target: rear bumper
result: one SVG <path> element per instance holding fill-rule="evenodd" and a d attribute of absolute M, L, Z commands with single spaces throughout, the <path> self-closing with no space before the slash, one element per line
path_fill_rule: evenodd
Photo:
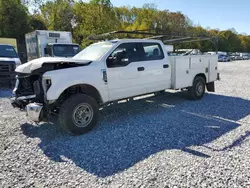
<path fill-rule="evenodd" d="M 32 121 L 36 122 L 40 122 L 42 120 L 43 116 L 43 105 L 39 103 L 31 103 L 26 106 L 26 111 L 28 116 Z"/>

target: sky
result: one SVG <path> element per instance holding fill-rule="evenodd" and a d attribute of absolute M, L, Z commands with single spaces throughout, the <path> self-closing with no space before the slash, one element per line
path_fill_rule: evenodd
<path fill-rule="evenodd" d="M 207 28 L 224 30 L 228 29 L 233 28 L 239 33 L 245 33 L 250 35 L 250 0 L 217 0 L 110 0 L 114 6 L 120 6 L 127 5 L 139 7 L 146 3 L 152 3 L 156 4 L 157 8 L 161 10 L 167 9 L 172 12 L 181 11 L 184 15 L 188 16 L 191 21 L 195 24 Z"/>

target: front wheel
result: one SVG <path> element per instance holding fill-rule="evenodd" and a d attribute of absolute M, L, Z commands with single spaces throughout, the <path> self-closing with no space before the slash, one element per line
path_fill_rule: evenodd
<path fill-rule="evenodd" d="M 67 99 L 65 101 L 61 106 L 59 112 L 59 122 L 63 129 L 73 135 L 78 135 L 89 132 L 90 131 L 95 127 L 98 121 L 99 117 L 99 110 L 97 102 L 91 97 L 87 95 L 81 94 L 78 94 L 71 96 Z"/>
<path fill-rule="evenodd" d="M 194 100 L 198 100 L 202 98 L 204 96 L 205 92 L 205 87 L 206 89 L 205 85 L 206 85 L 205 81 L 203 77 L 198 76 L 196 77 L 195 78 L 193 82 L 193 86 L 188 90 L 190 98 Z"/>

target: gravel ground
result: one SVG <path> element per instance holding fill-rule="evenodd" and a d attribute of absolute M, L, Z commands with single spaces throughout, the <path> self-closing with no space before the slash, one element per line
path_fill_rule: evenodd
<path fill-rule="evenodd" d="M 0 187 L 238 187 L 250 187 L 250 78 L 249 74 L 250 66 L 250 61 L 239 61 L 241 62 L 220 63 L 221 81 L 216 83 L 216 93 L 209 93 L 200 101 L 188 101 L 179 93 L 168 93 L 162 96 L 148 98 L 107 108 L 101 112 L 102 116 L 99 126 L 90 133 L 77 137 L 70 136 L 63 132 L 58 126 L 44 123 L 37 125 L 33 124 L 26 118 L 25 113 L 12 108 L 7 98 L 12 92 L 8 90 L 0 90 Z"/>

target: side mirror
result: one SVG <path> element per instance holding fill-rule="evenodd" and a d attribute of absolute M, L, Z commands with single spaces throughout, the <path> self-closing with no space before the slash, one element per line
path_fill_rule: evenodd
<path fill-rule="evenodd" d="M 48 53 L 47 48 L 44 48 L 44 54 L 47 55 Z"/>
<path fill-rule="evenodd" d="M 107 67 L 109 68 L 113 66 L 114 64 L 114 58 L 112 57 L 108 57 L 107 62 Z"/>

